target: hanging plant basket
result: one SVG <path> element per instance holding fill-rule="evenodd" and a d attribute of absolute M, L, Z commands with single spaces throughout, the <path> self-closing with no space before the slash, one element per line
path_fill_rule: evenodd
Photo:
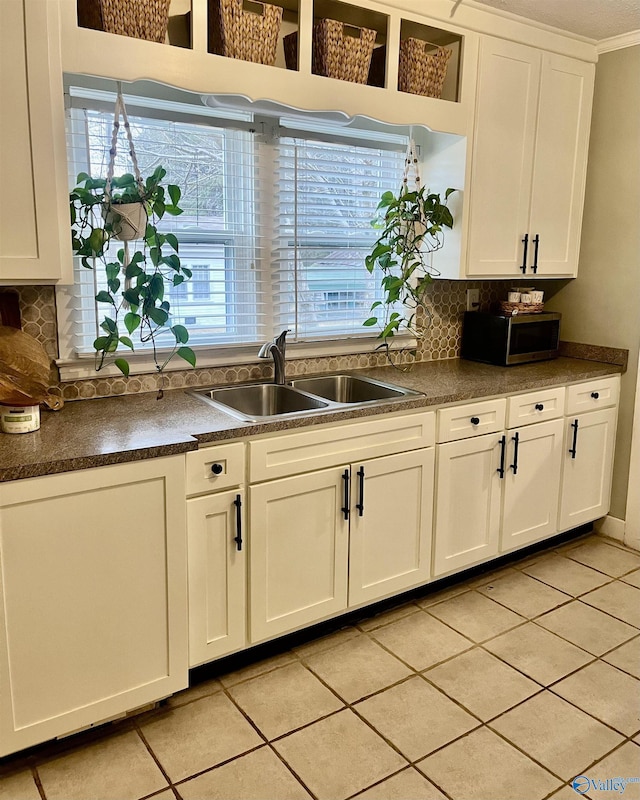
<path fill-rule="evenodd" d="M 145 233 L 148 221 L 148 214 L 145 201 L 129 203 L 113 203 L 103 206 L 103 217 L 106 223 L 111 226 L 115 238 L 121 241 L 126 242 L 143 238 Z"/>

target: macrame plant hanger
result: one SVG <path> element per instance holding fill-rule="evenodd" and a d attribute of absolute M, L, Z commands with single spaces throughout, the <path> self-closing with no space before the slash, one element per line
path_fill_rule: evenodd
<path fill-rule="evenodd" d="M 405 158 L 405 164 L 404 168 L 401 194 L 410 191 L 409 186 L 411 182 L 415 184 L 415 192 L 419 191 L 421 187 L 421 181 L 419 171 L 419 164 L 416 151 L 416 146 L 413 137 L 413 132 L 411 128 Z"/>
<path fill-rule="evenodd" d="M 129 146 L 129 153 L 133 167 L 134 176 L 141 197 L 144 197 L 145 187 L 140 171 L 135 150 L 128 117 L 122 93 L 122 83 L 117 81 L 117 94 L 114 111 L 114 117 L 107 175 L 104 195 L 105 199 L 105 206 L 108 211 L 112 208 L 112 181 L 114 176 L 118 137 L 120 126 L 120 116 L 122 116 L 124 126 Z M 134 218 L 139 213 L 138 204 L 129 204 L 134 208 L 127 208 L 126 205 L 118 204 L 113 210 L 120 218 L 124 223 L 133 229 L 137 227 L 138 221 Z M 122 237 L 124 248 L 124 256 L 123 265 L 125 272 L 130 260 L 128 242 L 132 237 L 127 238 Z M 130 287 L 130 279 L 126 278 L 125 283 L 125 289 Z"/>

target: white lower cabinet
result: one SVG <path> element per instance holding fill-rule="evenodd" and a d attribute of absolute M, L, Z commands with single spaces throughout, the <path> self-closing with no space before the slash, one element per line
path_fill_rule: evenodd
<path fill-rule="evenodd" d="M 538 423 L 507 432 L 507 461 L 503 484 L 503 505 L 501 531 L 501 553 L 513 550 L 557 533 L 558 500 L 560 489 L 563 431 L 563 419 L 556 419 L 546 422 Z"/>
<path fill-rule="evenodd" d="M 373 460 L 351 467 L 352 487 L 349 571 L 349 605 L 354 606 L 402 591 L 428 581 L 430 572 L 435 448 L 429 448 Z"/>
<path fill-rule="evenodd" d="M 242 491 L 230 491 L 187 500 L 189 600 L 189 666 L 193 667 L 243 648 L 246 643 L 246 542 L 244 534 L 244 495 Z"/>
<path fill-rule="evenodd" d="M 345 492 L 344 468 L 338 467 L 252 486 L 249 490 L 250 514 L 250 640 L 254 643 L 311 623 L 344 609 L 347 603 L 348 522 L 343 512 Z"/>
<path fill-rule="evenodd" d="M 251 642 L 257 642 L 320 620 L 347 608 L 374 601 L 428 581 L 430 575 L 431 527 L 434 463 L 433 447 L 370 460 L 250 486 L 250 596 Z"/>
<path fill-rule="evenodd" d="M 558 397 L 549 392 L 510 398 L 507 419 L 527 419 L 530 423 L 511 429 L 475 436 L 469 431 L 468 438 L 437 444 L 437 469 L 434 541 L 434 576 L 441 576 L 486 560 L 501 553 L 516 549 L 556 533 L 562 453 L 563 419 L 536 422 L 529 409 L 543 418 L 545 414 L 562 414 L 563 389 Z M 475 421 L 473 428 L 481 430 L 483 419 L 492 410 L 487 403 L 459 407 Z M 452 435 L 448 421 L 456 416 L 454 408 L 441 411 L 440 437 L 446 439 Z"/>
<path fill-rule="evenodd" d="M 437 472 L 435 506 L 434 545 L 434 576 L 445 575 L 498 554 L 500 517 L 501 483 L 499 469 L 502 437 L 498 434 L 487 434 L 473 438 L 437 445 Z"/>
<path fill-rule="evenodd" d="M 567 417 L 565 425 L 564 450 L 562 476 L 562 488 L 559 526 L 561 530 L 568 530 L 606 515 L 609 509 L 616 426 L 617 410 L 613 407 Z"/>
<path fill-rule="evenodd" d="M 0 484 L 0 756 L 105 720 L 172 694 L 188 684 L 187 638 L 186 540 L 184 506 L 184 456 L 173 456 Z"/>

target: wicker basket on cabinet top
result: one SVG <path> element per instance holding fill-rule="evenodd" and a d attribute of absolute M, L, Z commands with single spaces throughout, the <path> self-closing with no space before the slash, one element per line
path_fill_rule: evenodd
<path fill-rule="evenodd" d="M 376 30 L 351 26 L 337 20 L 321 19 L 314 23 L 313 30 L 312 73 L 341 80 L 366 84 L 376 36 Z M 295 32 L 284 37 L 285 58 L 288 69 L 297 69 L 298 34 Z"/>
<path fill-rule="evenodd" d="M 404 92 L 437 98 L 441 98 L 443 85 L 452 51 L 443 47 L 437 47 L 434 53 L 432 43 L 413 38 L 402 39 L 400 46 L 398 90 Z"/>
<path fill-rule="evenodd" d="M 276 60 L 276 51 L 283 12 L 282 7 L 250 0 L 209 0 L 209 48 L 211 52 L 233 58 L 273 66 Z"/>
<path fill-rule="evenodd" d="M 170 0 L 77 0 L 78 24 L 82 27 L 86 27 L 126 36 L 158 42 L 164 42 L 167 34 Z"/>

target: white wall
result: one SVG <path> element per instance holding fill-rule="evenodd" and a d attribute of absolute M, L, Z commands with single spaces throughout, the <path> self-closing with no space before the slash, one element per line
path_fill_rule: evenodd
<path fill-rule="evenodd" d="M 603 54 L 597 64 L 583 225 L 578 277 L 560 290 L 547 304 L 549 310 L 562 311 L 562 338 L 569 341 L 629 349 L 629 368 L 622 378 L 620 411 L 614 468 L 611 515 L 623 519 L 625 515 L 636 379 L 640 346 L 640 45 Z"/>

